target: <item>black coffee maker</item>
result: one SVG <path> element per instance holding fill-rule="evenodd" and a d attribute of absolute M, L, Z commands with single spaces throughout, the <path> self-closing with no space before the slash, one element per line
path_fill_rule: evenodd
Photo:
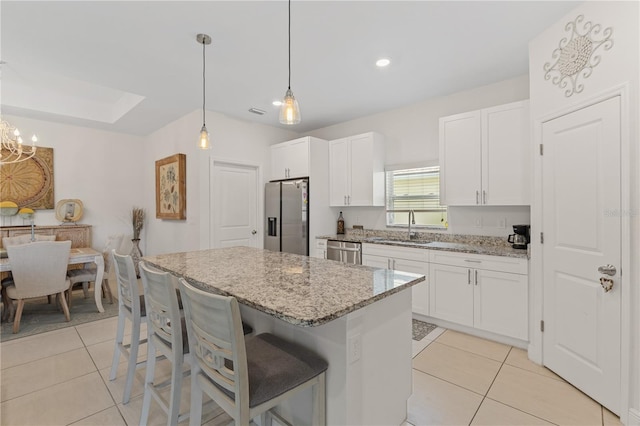
<path fill-rule="evenodd" d="M 508 236 L 508 242 L 512 244 L 513 249 L 527 249 L 527 245 L 530 241 L 530 225 L 513 225 L 513 229 L 515 233 Z"/>

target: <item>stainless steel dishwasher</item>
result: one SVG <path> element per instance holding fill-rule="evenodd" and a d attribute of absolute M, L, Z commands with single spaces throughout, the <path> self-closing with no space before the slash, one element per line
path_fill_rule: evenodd
<path fill-rule="evenodd" d="M 360 265 L 362 262 L 362 254 L 361 243 L 340 241 L 336 240 L 328 240 L 327 245 L 327 259 L 338 261 L 343 263 Z"/>

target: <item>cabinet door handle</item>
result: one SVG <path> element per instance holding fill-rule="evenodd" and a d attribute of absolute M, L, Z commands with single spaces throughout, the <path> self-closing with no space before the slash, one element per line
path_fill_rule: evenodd
<path fill-rule="evenodd" d="M 476 204 L 479 204 L 479 191 L 476 191 Z"/>
<path fill-rule="evenodd" d="M 350 205 L 350 195 L 347 195 L 347 204 Z"/>
<path fill-rule="evenodd" d="M 483 204 L 486 204 L 486 192 L 487 191 L 483 190 Z"/>
<path fill-rule="evenodd" d="M 391 269 L 390 264 L 390 259 L 387 259 L 387 265 L 388 263 L 387 268 L 388 269 L 390 270 Z"/>
<path fill-rule="evenodd" d="M 344 205 L 347 205 L 347 197 L 345 194 L 344 199 Z"/>
<path fill-rule="evenodd" d="M 476 287 L 478 284 L 478 272 L 477 270 L 473 271 L 475 272 L 475 279 L 474 279 Z"/>
<path fill-rule="evenodd" d="M 396 270 L 395 263 L 395 259 L 393 259 L 392 262 L 393 269 L 394 271 Z"/>
<path fill-rule="evenodd" d="M 472 270 L 468 269 L 468 283 L 470 286 L 471 282 L 471 271 Z"/>
<path fill-rule="evenodd" d="M 481 260 L 480 260 L 464 259 L 465 262 L 474 263 L 481 263 Z"/>

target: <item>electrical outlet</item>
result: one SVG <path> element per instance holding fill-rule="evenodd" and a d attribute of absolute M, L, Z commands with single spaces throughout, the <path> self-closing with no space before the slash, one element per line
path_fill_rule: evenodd
<path fill-rule="evenodd" d="M 507 218 L 500 218 L 498 221 L 498 228 L 505 229 L 506 229 Z"/>
<path fill-rule="evenodd" d="M 480 228 L 482 227 L 482 219 L 480 218 L 476 218 L 475 221 L 475 227 Z"/>
<path fill-rule="evenodd" d="M 348 359 L 349 363 L 353 363 L 359 360 L 361 356 L 361 347 L 362 343 L 361 340 L 361 336 L 359 333 L 352 336 L 348 339 Z"/>

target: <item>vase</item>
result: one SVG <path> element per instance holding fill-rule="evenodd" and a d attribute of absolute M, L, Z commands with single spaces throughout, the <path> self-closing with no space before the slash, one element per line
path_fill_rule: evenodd
<path fill-rule="evenodd" d="M 139 263 L 143 255 L 139 247 L 139 245 L 140 239 L 132 239 L 132 248 L 130 254 L 131 257 L 133 261 L 137 278 L 140 278 L 139 267 Z"/>

